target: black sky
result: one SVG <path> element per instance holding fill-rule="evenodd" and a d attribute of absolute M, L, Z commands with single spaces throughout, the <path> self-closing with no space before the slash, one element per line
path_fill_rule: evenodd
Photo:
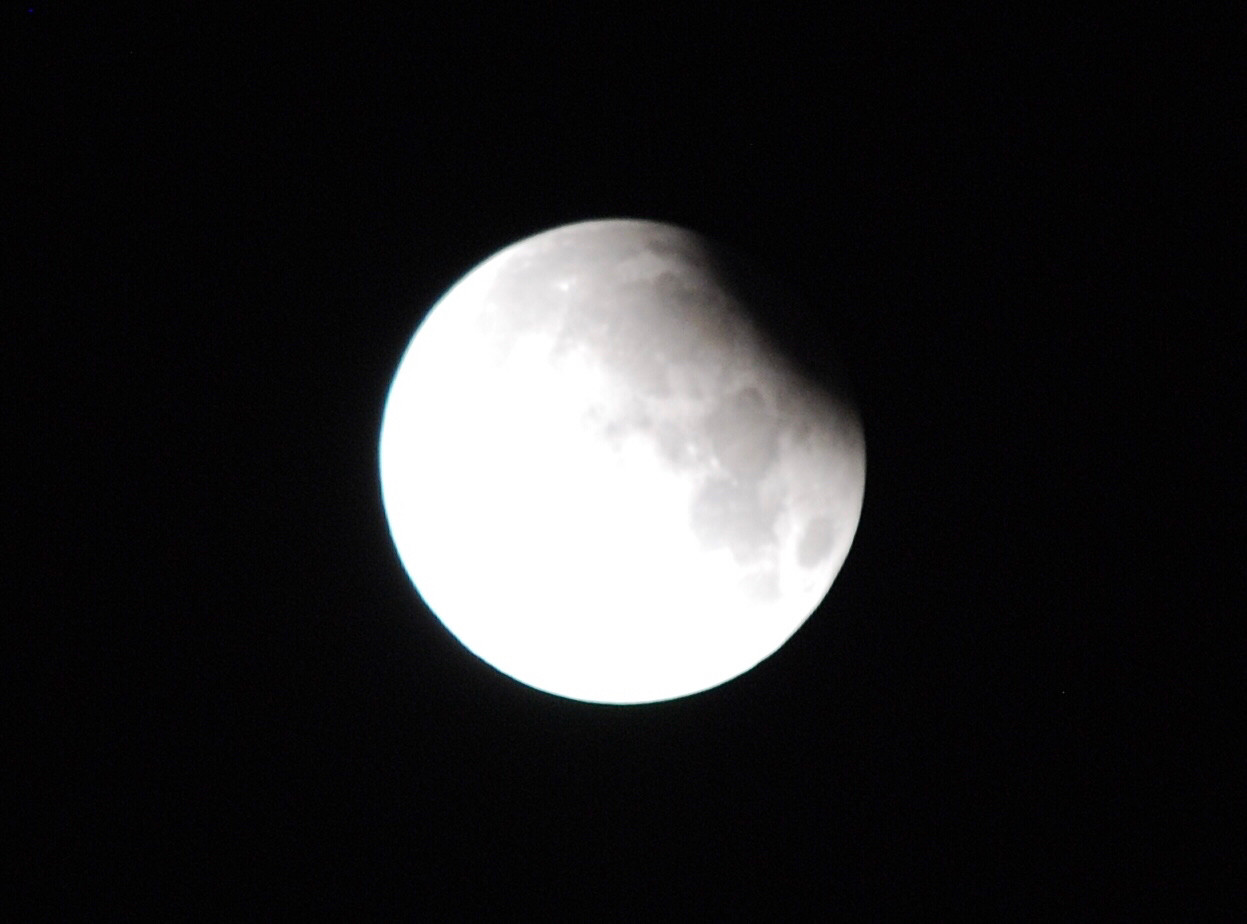
<path fill-rule="evenodd" d="M 1217 493 L 1200 461 L 1227 452 L 1213 428 L 1233 342 L 1221 314 L 1211 228 L 1233 213 L 1218 183 L 1242 149 L 1223 115 L 1231 77 L 1211 56 L 1217 30 L 1193 15 L 1141 28 L 1102 18 L 840 20 L 834 16 L 548 13 L 429 20 L 413 12 L 382 19 L 341 6 L 328 15 L 75 14 L 40 4 L 10 19 L 9 108 L 23 216 L 9 298 L 26 320 L 12 365 L 39 369 L 12 404 L 31 469 L 16 508 L 40 563 L 20 593 L 38 615 L 29 724 L 38 743 L 16 800 L 33 833 L 29 869 L 18 870 L 43 912 L 205 909 L 394 908 L 410 919 L 621 919 L 669 912 L 684 919 L 819 920 L 841 913 L 1112 912 L 1167 904 L 1196 911 L 1227 895 L 1243 856 L 1211 849 L 1230 752 L 1228 686 L 1208 682 L 1235 657 L 1210 634 L 1231 607 L 1185 587 L 1217 588 L 1231 573 L 1192 549 L 1230 521 L 1225 504 L 1189 498 L 1191 483 Z M 869 473 L 861 528 L 832 594 L 787 646 L 748 675 L 701 696 L 634 710 L 574 704 L 521 687 L 466 654 L 419 603 L 393 551 L 380 507 L 375 445 L 388 379 L 423 312 L 462 273 L 506 243 L 564 222 L 634 216 L 680 223 L 743 250 L 806 296 L 807 309 L 770 320 L 816 366 L 834 356 L 846 364 L 866 421 Z"/>

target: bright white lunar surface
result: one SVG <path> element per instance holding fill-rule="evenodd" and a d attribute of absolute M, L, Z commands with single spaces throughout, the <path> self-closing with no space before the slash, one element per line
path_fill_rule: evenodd
<path fill-rule="evenodd" d="M 421 597 L 450 632 L 481 659 L 526 685 L 576 700 L 622 704 L 659 701 L 703 691 L 744 673 L 777 650 L 819 606 L 846 557 L 860 517 L 865 479 L 865 442 L 855 409 L 806 380 L 759 332 L 736 288 L 724 281 L 722 252 L 706 239 L 677 227 L 645 221 L 609 220 L 567 225 L 515 243 L 473 269 L 430 310 L 401 360 L 386 403 L 379 440 L 382 499 L 399 556 Z"/>

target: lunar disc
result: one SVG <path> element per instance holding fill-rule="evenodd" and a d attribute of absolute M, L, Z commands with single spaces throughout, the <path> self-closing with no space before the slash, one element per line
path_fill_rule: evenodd
<path fill-rule="evenodd" d="M 845 560 L 861 514 L 865 476 L 865 444 L 859 416 L 847 399 L 820 389 L 764 335 L 754 320 L 779 293 L 734 285 L 723 250 L 692 231 L 649 221 L 601 220 L 559 227 L 508 246 L 473 269 L 440 299 L 421 322 L 398 367 L 382 415 L 379 455 L 383 506 L 399 558 L 427 607 L 466 648 L 503 673 L 534 688 L 577 700 L 622 704 L 667 700 L 715 687 L 754 667 L 785 643 L 823 600 Z"/>

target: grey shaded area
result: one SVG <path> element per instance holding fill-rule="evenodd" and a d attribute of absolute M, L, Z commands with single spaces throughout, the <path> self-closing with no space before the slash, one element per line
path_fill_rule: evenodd
<path fill-rule="evenodd" d="M 750 387 L 725 397 L 704 420 L 705 431 L 715 457 L 724 471 L 740 482 L 751 483 L 759 479 L 769 470 L 776 459 L 779 444 L 780 420 L 767 410 L 762 395 L 756 387 Z"/>
<path fill-rule="evenodd" d="M 798 563 L 803 567 L 810 568 L 816 566 L 830 554 L 835 538 L 835 529 L 830 519 L 826 517 L 818 517 L 807 524 L 798 549 Z"/>
<path fill-rule="evenodd" d="M 610 221 L 567 226 L 523 241 L 499 255 L 499 267 L 479 318 L 481 342 L 500 359 L 526 338 L 548 342 L 552 364 L 588 357 L 610 385 L 608 393 L 586 397 L 585 422 L 613 447 L 639 435 L 650 441 L 672 470 L 696 485 L 687 519 L 693 533 L 707 550 L 726 550 L 750 572 L 742 589 L 753 598 L 768 599 L 778 594 L 783 555 L 807 569 L 815 569 L 834 552 L 840 529 L 854 527 L 834 504 L 852 478 L 835 472 L 836 460 L 861 454 L 860 427 L 852 408 L 802 374 L 761 334 L 750 313 L 779 304 L 786 294 L 706 240 L 682 229 L 648 222 Z"/>
<path fill-rule="evenodd" d="M 692 530 L 704 546 L 711 549 L 728 548 L 740 564 L 756 560 L 773 546 L 776 537 L 775 524 L 781 509 L 779 502 L 762 498 L 756 480 L 741 482 L 716 475 L 698 491 L 690 513 Z"/>

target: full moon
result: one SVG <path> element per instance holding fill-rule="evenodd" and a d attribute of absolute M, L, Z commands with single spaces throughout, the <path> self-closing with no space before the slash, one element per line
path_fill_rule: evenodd
<path fill-rule="evenodd" d="M 736 260 L 708 239 L 679 227 L 647 221 L 603 219 L 558 227 L 508 246 L 467 273 L 427 313 L 400 361 L 384 407 L 379 448 L 382 501 L 399 558 L 427 607 L 469 651 L 520 683 L 563 697 L 596 703 L 634 704 L 672 699 L 713 688 L 753 668 L 783 645 L 824 599 L 847 556 L 862 511 L 866 449 L 859 416 L 850 401 L 817 385 L 765 335 L 758 320 L 782 295 L 778 286 L 739 283 Z"/>

